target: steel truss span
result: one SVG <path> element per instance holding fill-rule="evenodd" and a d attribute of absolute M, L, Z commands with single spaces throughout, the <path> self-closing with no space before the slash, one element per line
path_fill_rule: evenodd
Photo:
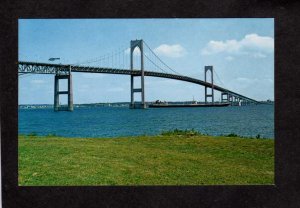
<path fill-rule="evenodd" d="M 27 73 L 42 74 L 68 74 L 69 72 L 70 65 L 54 64 L 45 63 L 31 62 L 20 61 L 18 64 L 18 73 L 27 74 Z M 257 103 L 259 102 L 255 100 L 234 92 L 229 90 L 198 79 L 193 78 L 186 76 L 164 73 L 149 71 L 144 70 L 144 76 L 158 77 L 171 79 L 183 81 L 192 83 L 200 85 L 211 88 L 213 87 L 214 89 L 224 93 L 227 93 L 233 96 L 239 97 L 240 98 Z M 71 65 L 71 72 L 99 73 L 126 75 L 141 76 L 141 70 L 135 70 L 111 68 L 92 67 L 86 66 Z"/>

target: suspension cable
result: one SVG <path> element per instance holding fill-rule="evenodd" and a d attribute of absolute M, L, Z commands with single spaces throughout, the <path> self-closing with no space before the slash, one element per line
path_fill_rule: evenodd
<path fill-rule="evenodd" d="M 226 88 L 225 84 L 222 82 L 215 69 L 213 69 L 213 70 L 217 77 L 220 82 L 220 84 L 222 84 L 224 88 Z"/>
<path fill-rule="evenodd" d="M 176 71 L 174 70 L 170 67 L 157 56 L 148 45 L 145 41 L 143 41 L 148 49 L 149 49 L 152 54 L 154 54 L 155 57 L 165 66 L 176 74 L 183 76 L 184 75 L 182 75 Z"/>
<path fill-rule="evenodd" d="M 145 54 L 144 55 L 151 63 L 162 71 L 166 73 L 168 73 L 156 64 Z"/>
<path fill-rule="evenodd" d="M 120 54 L 125 51 L 126 51 L 128 47 L 122 47 L 121 51 L 119 46 L 119 49 L 102 55 L 82 62 L 77 62 L 70 65 L 77 65 L 88 64 L 98 62 L 103 60 L 110 59 L 110 57 L 112 61 L 111 64 L 113 65 L 114 56 L 116 56 L 115 58 Z M 108 60 L 108 66 L 110 65 Z"/>

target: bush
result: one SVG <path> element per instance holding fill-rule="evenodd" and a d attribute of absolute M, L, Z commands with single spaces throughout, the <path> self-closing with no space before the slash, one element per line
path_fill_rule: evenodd
<path fill-rule="evenodd" d="M 260 134 L 256 135 L 256 137 L 255 138 L 253 137 L 248 137 L 242 136 L 232 133 L 231 133 L 227 135 L 223 135 L 226 137 L 237 137 L 244 138 L 253 139 L 257 138 L 255 139 L 266 139 L 268 138 L 261 137 Z"/>
<path fill-rule="evenodd" d="M 188 129 L 182 130 L 175 128 L 177 129 L 167 131 L 163 131 L 161 134 L 161 135 L 166 136 L 179 136 L 177 135 L 184 136 L 191 136 L 204 135 L 199 132 L 193 129 L 189 130 Z"/>
<path fill-rule="evenodd" d="M 28 134 L 28 136 L 33 137 L 37 136 L 37 133 L 36 132 L 32 132 Z"/>
<path fill-rule="evenodd" d="M 225 136 L 227 137 L 239 137 L 237 134 L 231 133 L 227 135 Z"/>

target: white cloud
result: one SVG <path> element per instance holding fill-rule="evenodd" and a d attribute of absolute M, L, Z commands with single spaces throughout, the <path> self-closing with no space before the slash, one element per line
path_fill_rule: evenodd
<path fill-rule="evenodd" d="M 31 83 L 34 84 L 42 84 L 46 82 L 43 80 L 32 80 Z"/>
<path fill-rule="evenodd" d="M 186 53 L 186 51 L 184 47 L 183 47 L 179 44 L 171 45 L 163 44 L 154 49 L 154 52 L 158 55 L 166 56 L 167 57 L 176 58 L 184 56 Z"/>
<path fill-rule="evenodd" d="M 248 34 L 241 40 L 233 40 L 219 41 L 211 40 L 201 51 L 202 55 L 209 55 L 221 53 L 225 53 L 233 55 L 247 54 L 251 54 L 256 58 L 265 58 L 267 54 L 272 53 L 274 50 L 274 38 L 272 37 L 264 36 L 260 36 L 256 34 Z"/>
<path fill-rule="evenodd" d="M 186 54 L 186 50 L 180 44 L 176 44 L 172 45 L 163 44 L 152 50 L 158 55 L 160 55 L 173 58 L 176 58 L 184 56 Z M 133 55 L 136 56 L 140 56 L 140 51 L 137 47 L 134 51 Z M 125 51 L 125 53 L 129 55 L 130 53 L 130 48 L 127 48 Z M 145 55 L 149 55 L 145 52 L 144 51 Z"/>

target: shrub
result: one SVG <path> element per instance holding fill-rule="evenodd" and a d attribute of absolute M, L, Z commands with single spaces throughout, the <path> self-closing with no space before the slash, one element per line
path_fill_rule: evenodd
<path fill-rule="evenodd" d="M 37 136 L 37 133 L 36 132 L 32 132 L 28 134 L 28 136 L 33 137 Z"/>
<path fill-rule="evenodd" d="M 199 132 L 193 129 L 189 130 L 188 129 L 182 130 L 175 128 L 177 129 L 167 131 L 163 131 L 161 134 L 161 135 L 166 136 L 179 136 L 177 135 L 184 136 L 191 136 L 204 135 Z"/>
<path fill-rule="evenodd" d="M 226 137 L 238 137 L 238 135 L 233 133 L 229 133 L 231 134 L 226 135 Z"/>

